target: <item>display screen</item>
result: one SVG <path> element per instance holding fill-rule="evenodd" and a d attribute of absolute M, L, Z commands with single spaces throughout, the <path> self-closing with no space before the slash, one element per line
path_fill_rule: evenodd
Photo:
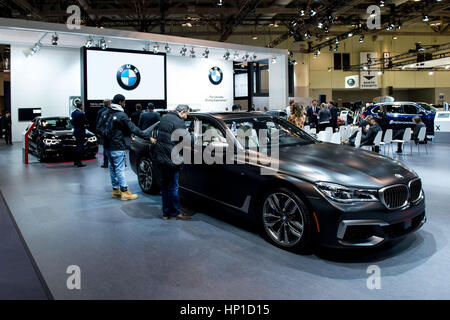
<path fill-rule="evenodd" d="M 18 111 L 18 121 L 21 122 L 31 121 L 35 118 L 39 116 L 41 116 L 41 108 L 19 108 Z"/>
<path fill-rule="evenodd" d="M 87 50 L 86 55 L 86 78 L 87 100 L 102 100 L 113 97 L 116 94 L 123 94 L 127 100 L 166 100 L 165 91 L 165 55 L 156 55 L 145 53 L 139 53 L 108 51 Z"/>

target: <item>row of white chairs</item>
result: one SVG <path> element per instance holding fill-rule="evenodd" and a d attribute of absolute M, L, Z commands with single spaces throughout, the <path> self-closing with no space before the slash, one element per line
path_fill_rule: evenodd
<path fill-rule="evenodd" d="M 333 133 L 333 127 L 327 127 L 325 131 L 320 131 L 317 135 L 317 139 L 320 141 L 336 144 L 340 144 L 351 137 L 355 131 L 358 131 L 355 140 L 355 147 L 360 149 L 361 145 L 362 129 L 349 126 L 341 126 L 338 132 Z M 403 148 L 408 143 L 410 146 L 412 156 L 412 146 L 413 140 L 411 140 L 412 136 L 412 132 L 411 128 L 406 128 L 403 135 L 402 139 L 393 140 L 393 130 L 391 129 L 386 130 L 383 141 L 382 138 L 383 133 L 380 131 L 375 138 L 373 145 L 367 146 L 368 147 L 383 147 L 383 153 L 391 151 L 392 155 L 394 153 L 392 144 L 397 143 L 401 143 Z M 419 132 L 418 138 L 419 142 L 424 142 L 426 138 L 426 129 L 424 126 Z M 316 129 L 305 126 L 305 131 L 311 134 L 316 134 Z M 421 143 L 417 143 L 417 152 L 420 154 L 420 147 Z M 428 153 L 427 145 L 425 144 L 426 153 Z"/>

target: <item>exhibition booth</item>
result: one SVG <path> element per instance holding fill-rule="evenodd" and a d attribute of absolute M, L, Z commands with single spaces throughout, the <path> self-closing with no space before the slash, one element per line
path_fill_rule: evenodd
<path fill-rule="evenodd" d="M 66 25 L 2 18 L 0 22 L 0 43 L 10 45 L 11 75 L 11 97 L 12 135 L 14 141 L 19 141 L 31 118 L 37 115 L 48 116 L 69 116 L 75 100 L 80 99 L 84 102 L 86 114 L 92 124 L 103 100 L 109 98 L 118 93 L 124 94 L 128 101 L 127 108 L 133 108 L 136 103 L 152 102 L 159 108 L 171 109 L 180 104 L 187 104 L 193 109 L 206 112 L 231 111 L 231 106 L 241 99 L 245 107 L 254 101 L 260 101 L 261 108 L 282 109 L 287 105 L 288 93 L 288 50 L 282 50 L 146 33 L 88 27 L 70 30 Z M 267 87 L 265 96 L 253 98 L 255 82 L 261 83 L 260 75 L 256 75 L 254 70 L 264 69 L 263 81 Z M 246 74 L 235 69 L 244 67 L 251 71 Z"/>

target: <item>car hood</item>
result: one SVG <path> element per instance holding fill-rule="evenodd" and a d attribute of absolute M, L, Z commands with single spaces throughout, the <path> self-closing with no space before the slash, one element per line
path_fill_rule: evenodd
<path fill-rule="evenodd" d="M 73 129 L 69 130 L 49 130 L 45 131 L 45 135 L 48 136 L 53 136 L 62 139 L 67 138 L 71 138 L 73 135 Z M 93 136 L 94 134 L 88 130 L 86 130 L 86 136 Z"/>
<path fill-rule="evenodd" d="M 399 162 L 383 156 L 376 153 L 350 147 L 324 143 L 317 143 L 315 144 L 280 148 L 280 157 L 279 167 L 280 171 L 313 182 L 321 181 L 337 183 L 342 185 L 375 188 L 379 188 L 389 185 L 407 182 L 418 175 Z"/>

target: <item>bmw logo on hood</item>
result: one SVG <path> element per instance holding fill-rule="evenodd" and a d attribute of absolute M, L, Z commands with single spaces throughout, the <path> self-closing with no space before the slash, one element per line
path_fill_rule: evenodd
<path fill-rule="evenodd" d="M 141 78 L 139 70 L 134 66 L 130 64 L 126 64 L 119 68 L 116 76 L 118 84 L 124 89 L 129 91 L 135 89 L 139 86 Z"/>
<path fill-rule="evenodd" d="M 223 74 L 222 70 L 218 67 L 214 66 L 216 67 L 212 67 L 209 71 L 209 78 L 210 82 L 214 85 L 218 85 L 222 82 L 223 78 Z"/>

